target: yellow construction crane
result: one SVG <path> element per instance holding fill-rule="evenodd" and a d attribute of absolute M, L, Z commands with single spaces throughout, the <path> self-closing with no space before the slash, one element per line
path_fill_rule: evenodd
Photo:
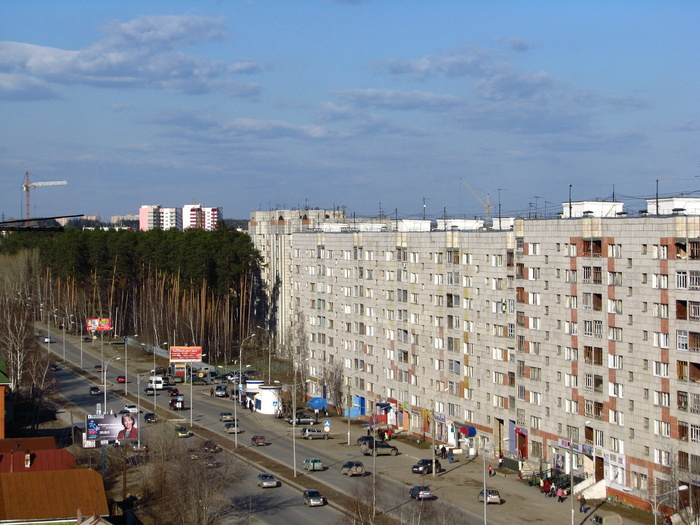
<path fill-rule="evenodd" d="M 30 182 L 29 177 L 29 173 L 30 172 L 26 171 L 25 176 L 25 182 L 22 186 L 23 191 L 26 193 L 25 206 L 25 220 L 29 220 L 31 217 L 31 208 L 30 189 L 37 187 L 46 186 L 67 185 L 67 181 L 54 181 L 34 182 Z"/>
<path fill-rule="evenodd" d="M 484 224 L 487 228 L 491 226 L 490 213 L 491 209 L 493 208 L 490 203 L 490 194 L 486 194 L 486 200 L 484 201 L 472 188 L 463 178 L 459 178 L 462 182 L 471 192 L 485 208 L 485 220 Z"/>

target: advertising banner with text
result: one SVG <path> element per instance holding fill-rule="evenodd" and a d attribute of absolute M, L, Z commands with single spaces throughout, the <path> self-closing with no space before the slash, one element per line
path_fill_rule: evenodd
<path fill-rule="evenodd" d="M 112 414 L 86 415 L 87 440 L 107 440 L 138 439 L 138 419 L 136 414 L 128 413 L 130 414 Z"/>
<path fill-rule="evenodd" d="M 170 349 L 170 363 L 197 363 L 202 361 L 202 347 L 198 346 L 172 346 Z"/>
<path fill-rule="evenodd" d="M 112 323 L 111 318 L 93 318 L 91 319 L 86 319 L 86 328 L 88 332 L 101 331 L 107 331 L 112 330 Z"/>

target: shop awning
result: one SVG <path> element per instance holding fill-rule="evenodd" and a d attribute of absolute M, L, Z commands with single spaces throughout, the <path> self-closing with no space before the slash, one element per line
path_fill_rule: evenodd
<path fill-rule="evenodd" d="M 314 397 L 309 400 L 306 405 L 314 409 L 316 409 L 321 410 L 326 408 L 327 406 L 327 400 L 321 397 Z"/>
<path fill-rule="evenodd" d="M 457 422 L 454 422 L 455 428 L 456 426 L 460 434 L 463 434 L 469 437 L 471 437 L 475 436 L 477 432 L 475 427 Z"/>

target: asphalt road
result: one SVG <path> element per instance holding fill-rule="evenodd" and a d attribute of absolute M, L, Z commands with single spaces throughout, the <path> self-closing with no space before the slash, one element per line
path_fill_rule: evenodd
<path fill-rule="evenodd" d="M 443 471 L 436 476 L 419 476 L 411 473 L 410 467 L 421 457 L 429 458 L 431 452 L 393 441 L 402 453 L 397 456 L 364 457 L 353 443 L 364 430 L 353 424 L 351 446 L 347 445 L 347 424 L 332 417 L 334 439 L 309 441 L 298 438 L 292 442 L 292 426 L 269 415 L 253 413 L 238 406 L 237 415 L 244 432 L 238 435 L 239 443 L 248 445 L 253 434 L 264 434 L 271 444 L 255 450 L 291 468 L 296 464 L 299 482 L 309 475 L 340 491 L 366 499 L 371 490 L 372 475 L 376 472 L 380 477 L 377 503 L 380 508 L 404 522 L 416 522 L 416 513 L 421 514 L 421 523 L 448 523 L 511 525 L 515 523 L 571 523 L 570 502 L 557 503 L 540 496 L 537 490 L 517 481 L 517 477 L 498 477 L 488 480 L 488 487 L 499 489 L 506 502 L 502 505 L 489 505 L 485 521 L 483 505 L 476 500 L 483 485 L 483 471 L 482 458 L 459 458 L 455 464 L 443 462 Z M 328 524 L 335 523 L 339 514 L 330 507 L 309 509 L 302 507 L 299 489 L 286 487 L 263 491 L 272 502 L 260 506 L 253 515 L 262 523 L 306 523 L 308 518 Z M 219 442 L 224 445 L 227 439 L 232 447 L 235 437 L 223 433 L 223 424 L 218 418 L 220 411 L 234 412 L 234 402 L 229 398 L 209 397 L 209 386 L 195 386 L 192 390 L 194 400 L 190 395 L 190 385 L 176 385 L 185 397 L 188 409 L 171 415 L 181 418 L 188 424 L 191 418 L 195 424 L 219 434 Z M 102 403 L 102 396 L 88 396 L 89 385 L 104 386 L 101 375 L 92 373 L 94 366 L 101 363 L 101 349 L 98 341 L 92 346 L 87 342 L 83 347 L 83 369 L 88 371 L 86 378 L 78 377 L 67 371 L 55 372 L 61 391 L 87 413 L 95 413 L 96 403 Z M 123 390 L 124 385 L 116 384 L 116 376 L 124 373 L 123 361 L 124 345 L 104 345 L 104 361 L 114 358 L 107 371 L 108 409 L 118 413 L 127 401 L 110 393 Z M 145 373 L 141 381 L 141 412 L 151 411 L 153 398 L 144 398 L 143 393 L 153 363 L 149 356 L 140 355 L 129 358 L 128 390 L 130 394 L 136 393 L 136 373 Z M 419 484 L 429 484 L 439 498 L 435 501 L 420 504 L 408 498 L 409 487 Z M 358 460 L 364 462 L 366 473 L 364 477 L 349 478 L 340 474 L 340 466 L 347 460 Z M 327 468 L 322 472 L 305 473 L 302 468 L 303 460 L 310 457 L 319 457 Z M 72 345 L 68 336 L 65 351 L 67 360 L 79 364 L 81 359 L 79 346 Z M 62 338 L 54 336 L 51 348 L 59 357 L 59 365 L 63 354 Z M 592 514 L 576 513 L 574 523 L 580 525 L 593 515 Z M 162 393 L 155 398 L 159 407 L 165 407 L 169 397 Z M 255 481 L 251 477 L 250 488 L 255 493 Z"/>

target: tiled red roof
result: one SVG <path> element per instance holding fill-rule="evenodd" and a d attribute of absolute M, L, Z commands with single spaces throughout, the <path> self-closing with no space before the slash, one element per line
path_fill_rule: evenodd
<path fill-rule="evenodd" d="M 22 450 L 41 450 L 56 449 L 56 445 L 55 438 L 51 436 L 46 436 L 44 437 L 22 438 L 14 438 L 0 439 L 0 453 Z"/>
<path fill-rule="evenodd" d="M 27 467 L 26 457 L 27 452 L 22 450 L 12 452 L 0 453 L 0 473 L 59 470 L 64 470 L 71 469 L 76 467 L 76 461 L 74 456 L 66 449 L 56 449 L 52 450 L 43 450 L 29 451 L 29 466 Z"/>
<path fill-rule="evenodd" d="M 108 515 L 108 506 L 102 478 L 97 472 L 91 469 L 72 469 L 40 472 L 0 473 L 0 520 L 73 519 L 78 515 L 78 509 L 81 509 L 83 515 Z"/>

